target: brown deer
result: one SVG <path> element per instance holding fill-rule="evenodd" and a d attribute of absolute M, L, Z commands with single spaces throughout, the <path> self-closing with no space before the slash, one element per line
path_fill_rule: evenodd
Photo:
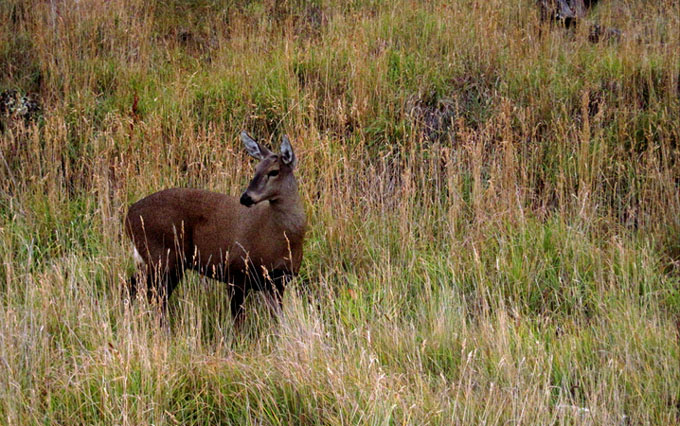
<path fill-rule="evenodd" d="M 244 299 L 250 290 L 265 290 L 268 304 L 277 311 L 281 309 L 284 290 L 289 280 L 298 273 L 302 258 L 306 219 L 293 172 L 296 164 L 296 158 L 288 137 L 283 137 L 280 154 L 273 153 L 253 139 L 244 131 L 240 135 L 248 153 L 260 161 L 255 170 L 255 175 L 240 198 L 198 189 L 173 188 L 154 193 L 130 206 L 125 222 L 126 232 L 133 242 L 135 258 L 141 265 L 147 281 L 147 297 L 151 300 L 157 299 L 163 307 L 187 269 L 192 269 L 203 275 L 229 284 L 231 314 L 237 326 L 242 317 Z M 130 296 L 133 300 L 138 291 L 139 279 L 134 275 L 127 284 Z"/>

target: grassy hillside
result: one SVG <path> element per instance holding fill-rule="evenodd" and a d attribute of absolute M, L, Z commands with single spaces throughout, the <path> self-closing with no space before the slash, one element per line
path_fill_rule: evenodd
<path fill-rule="evenodd" d="M 0 90 L 15 89 L 39 99 L 44 113 L 34 122 L 3 117 L 0 140 L 0 423 L 4 424 L 575 424 L 670 424 L 680 417 L 680 351 L 676 321 L 680 314 L 680 9 L 677 1 L 608 0 L 599 3 L 581 26 L 570 32 L 541 23 L 535 1 L 275 0 L 66 1 L 5 0 L 0 3 Z M 290 134 L 300 162 L 298 174 L 310 225 L 301 276 L 286 294 L 283 318 L 273 326 L 257 295 L 248 301 L 249 319 L 244 335 L 234 337 L 224 285 L 191 274 L 170 300 L 171 322 L 164 328 L 152 306 L 122 303 L 119 290 L 135 266 L 121 224 L 128 205 L 143 196 L 169 186 L 193 186 L 237 195 L 251 178 L 253 165 L 237 138 L 241 128 L 277 147 L 282 133 Z M 622 30 L 622 40 L 592 44 L 587 41 L 590 22 Z"/>

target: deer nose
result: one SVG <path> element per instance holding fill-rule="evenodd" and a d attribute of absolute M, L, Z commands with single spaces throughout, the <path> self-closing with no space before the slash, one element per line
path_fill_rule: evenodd
<path fill-rule="evenodd" d="M 245 206 L 248 207 L 252 206 L 254 203 L 254 202 L 251 197 L 246 193 L 248 192 L 244 192 L 240 198 L 240 203 Z"/>

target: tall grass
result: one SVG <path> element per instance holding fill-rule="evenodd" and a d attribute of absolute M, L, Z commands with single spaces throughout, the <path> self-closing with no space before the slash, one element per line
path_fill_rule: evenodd
<path fill-rule="evenodd" d="M 600 4 L 587 19 L 622 30 L 622 40 L 589 44 L 587 22 L 570 32 L 541 23 L 533 1 L 194 1 L 97 0 L 53 2 L 5 0 L 0 11 L 0 89 L 17 89 L 41 99 L 43 115 L 30 123 L 4 117 L 0 142 L 0 416 L 4 424 L 500 424 L 670 424 L 680 417 L 680 356 L 676 320 L 680 314 L 680 9 L 677 2 L 611 1 Z M 143 302 L 130 307 L 120 299 L 120 286 L 133 269 L 129 242 L 122 235 L 121 221 L 130 202 L 168 186 L 194 186 L 238 195 L 253 172 L 237 136 L 242 128 L 274 145 L 283 133 L 290 134 L 300 160 L 298 174 L 310 224 L 301 276 L 286 293 L 283 317 L 273 322 L 255 294 L 248 302 L 249 321 L 243 335 L 233 335 L 224 285 L 190 274 L 171 300 L 169 323 Z"/>

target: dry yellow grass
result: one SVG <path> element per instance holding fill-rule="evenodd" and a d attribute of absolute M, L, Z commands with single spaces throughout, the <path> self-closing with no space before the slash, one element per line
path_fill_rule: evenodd
<path fill-rule="evenodd" d="M 541 23 L 533 1 L 184 1 L 96 0 L 52 2 L 6 0 L 0 6 L 0 89 L 18 89 L 41 100 L 44 114 L 28 124 L 3 117 L 0 152 L 0 418 L 3 424 L 599 424 L 667 424 L 678 421 L 680 358 L 675 322 L 680 310 L 680 152 L 680 11 L 677 2 L 605 1 L 587 19 L 623 31 L 621 41 L 589 44 L 587 22 L 570 33 Z M 169 186 L 194 186 L 237 195 L 251 176 L 252 166 L 237 138 L 241 128 L 272 142 L 288 132 L 300 158 L 299 177 L 310 224 L 302 275 L 286 295 L 284 316 L 274 324 L 254 296 L 249 302 L 250 318 L 246 335 L 234 338 L 223 285 L 192 275 L 171 299 L 172 322 L 164 328 L 151 306 L 122 304 L 118 290 L 134 266 L 120 225 L 128 204 L 147 194 Z"/>

